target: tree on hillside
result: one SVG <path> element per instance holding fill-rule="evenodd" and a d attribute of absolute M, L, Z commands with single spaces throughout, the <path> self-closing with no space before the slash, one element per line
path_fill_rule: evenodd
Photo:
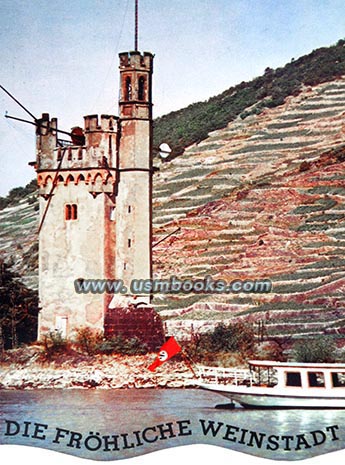
<path fill-rule="evenodd" d="M 155 119 L 154 124 L 154 149 L 158 154 L 158 147 L 163 141 L 169 144 L 172 150 L 169 160 L 183 153 L 184 149 L 190 145 L 204 140 L 211 131 L 226 127 L 229 122 L 240 115 L 243 119 L 249 115 L 258 114 L 266 108 L 275 107 L 282 104 L 289 95 L 298 95 L 304 85 L 311 86 L 333 80 L 345 74 L 345 53 L 344 40 L 340 40 L 336 45 L 329 47 L 323 47 L 313 51 L 309 54 L 292 61 L 283 67 L 275 69 L 267 68 L 262 76 L 257 77 L 250 81 L 231 87 L 222 93 L 202 102 L 193 103 L 187 107 Z"/>
<path fill-rule="evenodd" d="M 251 351 L 253 347 L 255 339 L 254 329 L 252 325 L 246 322 L 240 320 L 227 325 L 220 323 L 215 327 L 213 331 L 199 335 L 196 342 L 198 347 L 201 351 L 206 353 L 225 352 L 239 352 L 246 353 Z"/>
<path fill-rule="evenodd" d="M 38 180 L 34 179 L 28 183 L 25 187 L 16 187 L 10 190 L 6 197 L 0 197 L 0 210 L 1 210 L 9 206 L 13 206 L 17 204 L 20 200 L 31 194 L 35 193 L 37 189 L 37 181 Z M 30 204 L 37 202 L 35 194 L 34 196 L 28 198 L 29 205 Z"/>
<path fill-rule="evenodd" d="M 18 347 L 19 344 L 32 342 L 36 339 L 37 333 L 38 307 L 38 298 L 36 292 L 29 289 L 23 284 L 15 273 L 11 272 L 7 264 L 0 261 L 0 353 L 6 349 Z"/>
<path fill-rule="evenodd" d="M 331 336 L 319 336 L 317 337 L 299 341 L 294 345 L 293 350 L 293 357 L 296 362 L 311 363 L 320 363 L 333 362 L 336 360 L 336 356 L 337 350 L 335 342 Z"/>

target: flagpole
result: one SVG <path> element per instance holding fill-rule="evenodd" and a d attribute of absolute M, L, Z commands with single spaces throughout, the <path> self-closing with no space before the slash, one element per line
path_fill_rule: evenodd
<path fill-rule="evenodd" d="M 199 378 L 198 377 L 194 369 L 193 368 L 192 363 L 194 363 L 183 349 L 182 348 L 181 354 L 185 363 L 189 369 L 190 369 L 193 374 L 195 378 Z"/>
<path fill-rule="evenodd" d="M 152 373 L 158 367 L 178 353 L 181 353 L 184 362 L 193 374 L 194 378 L 198 378 L 198 377 L 192 365 L 192 363 L 195 365 L 194 361 L 190 357 L 184 350 L 177 342 L 173 336 L 172 336 L 163 344 L 160 350 L 155 359 L 148 368 Z"/>
<path fill-rule="evenodd" d="M 135 36 L 134 45 L 135 51 L 138 51 L 138 0 L 135 0 Z"/>

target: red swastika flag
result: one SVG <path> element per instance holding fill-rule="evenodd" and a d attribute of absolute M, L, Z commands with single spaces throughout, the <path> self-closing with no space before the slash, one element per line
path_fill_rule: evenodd
<path fill-rule="evenodd" d="M 174 337 L 170 337 L 167 342 L 164 343 L 162 347 L 161 347 L 156 359 L 154 361 L 148 368 L 152 372 L 158 367 L 175 355 L 181 351 L 182 349 L 175 339 Z"/>

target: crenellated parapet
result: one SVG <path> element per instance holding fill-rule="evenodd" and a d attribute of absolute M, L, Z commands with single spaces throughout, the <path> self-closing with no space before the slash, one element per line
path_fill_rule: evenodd
<path fill-rule="evenodd" d="M 85 133 L 98 132 L 117 132 L 117 125 L 118 117 L 112 115 L 108 115 L 102 114 L 99 119 L 98 115 L 90 115 L 84 116 L 84 125 Z"/>
<path fill-rule="evenodd" d="M 139 300 L 128 285 L 134 279 L 150 279 L 152 274 L 151 259 L 152 232 L 151 228 L 152 206 L 152 79 L 153 57 L 151 53 L 130 52 L 120 54 L 120 107 L 119 118 L 112 115 L 85 115 L 83 127 L 73 127 L 70 132 L 59 130 L 57 118 L 50 119 L 49 114 L 43 114 L 37 125 L 36 159 L 35 164 L 40 195 L 39 200 L 40 219 L 39 226 L 39 294 L 41 310 L 39 324 L 39 339 L 51 331 L 59 331 L 63 337 L 75 337 L 75 331 L 84 326 L 105 332 L 109 337 L 120 334 L 130 337 L 139 337 L 153 349 L 160 345 L 164 337 L 161 321 L 151 308 L 142 307 L 150 302 L 150 294 L 141 295 Z M 77 291 L 73 284 L 82 278 L 113 279 L 123 280 L 125 290 L 119 296 L 106 293 L 85 294 Z M 71 137 L 71 142 L 62 139 L 64 133 Z M 125 318 L 116 320 L 119 314 Z M 128 321 L 128 310 L 132 316 Z"/>
<path fill-rule="evenodd" d="M 36 169 L 38 173 L 54 170 L 96 169 L 104 167 L 111 168 L 116 168 L 117 162 L 116 157 L 118 141 L 117 140 L 118 118 L 112 115 L 94 115 L 84 116 L 84 129 L 80 128 L 73 128 L 72 133 L 72 145 L 59 146 L 57 136 L 57 118 L 50 119 L 48 114 L 43 114 L 37 129 L 36 150 Z"/>

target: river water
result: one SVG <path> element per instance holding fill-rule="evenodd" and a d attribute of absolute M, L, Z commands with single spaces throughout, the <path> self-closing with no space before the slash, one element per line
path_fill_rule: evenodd
<path fill-rule="evenodd" d="M 292 460 L 302 459 L 345 448 L 345 410 L 249 410 L 239 407 L 229 410 L 214 408 L 216 404 L 225 404 L 229 401 L 218 394 L 196 389 L 65 390 L 53 390 L 0 391 L 0 444 L 32 445 L 96 460 L 113 460 L 132 457 L 165 448 L 189 444 L 212 444 L 266 458 Z"/>

